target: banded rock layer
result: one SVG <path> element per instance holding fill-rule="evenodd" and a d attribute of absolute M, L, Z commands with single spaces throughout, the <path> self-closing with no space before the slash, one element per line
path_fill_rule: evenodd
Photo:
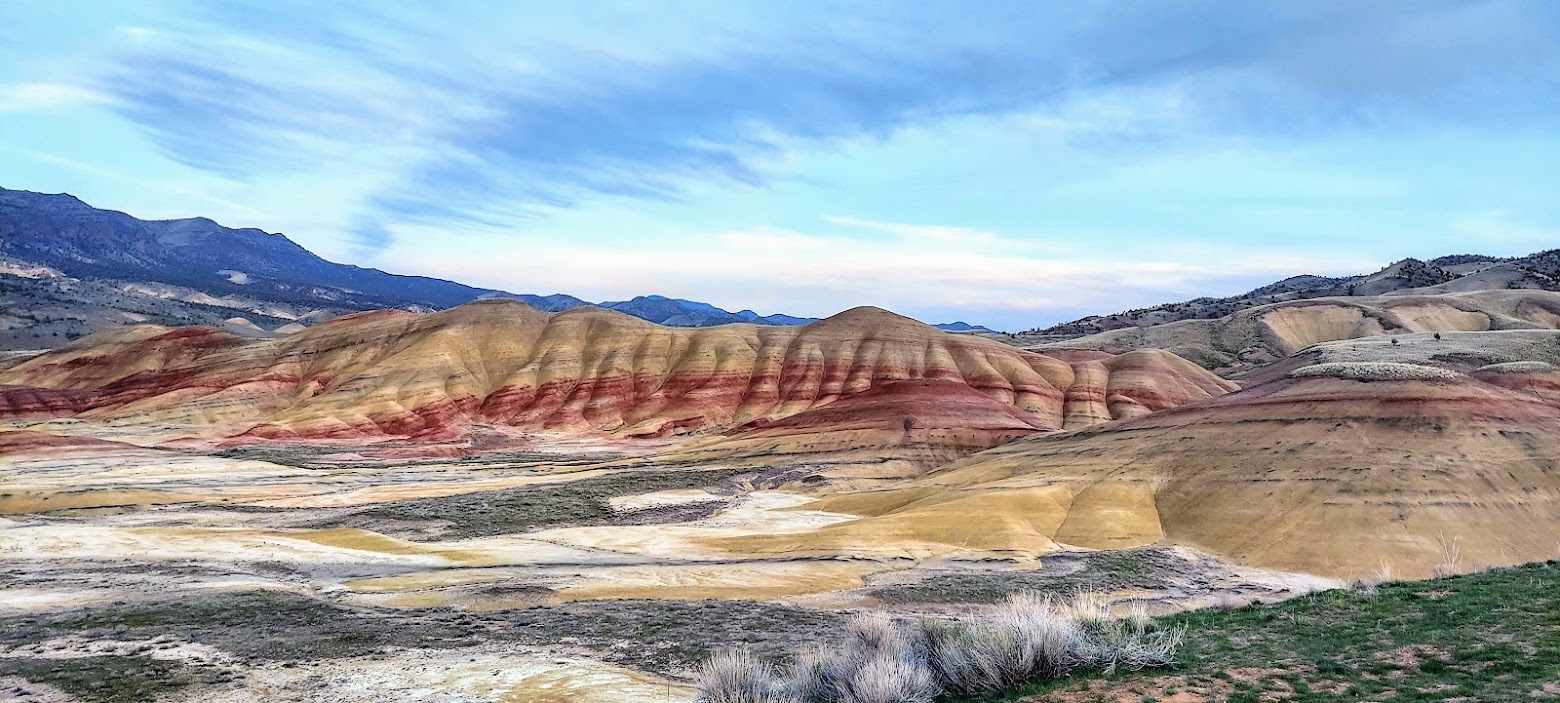
<path fill-rule="evenodd" d="M 1553 558 L 1560 537 L 1560 398 L 1545 392 L 1553 375 L 1539 371 L 1475 374 L 1500 385 L 1462 374 L 1445 381 L 1405 380 L 1363 381 L 1328 375 L 1289 377 L 1146 417 L 1066 434 L 1031 436 L 949 464 L 922 478 L 885 490 L 844 494 L 814 504 L 821 509 L 856 513 L 864 519 L 827 528 L 800 541 L 779 537 L 730 546 L 746 550 L 793 552 L 822 549 L 907 548 L 926 554 L 960 547 L 1034 554 L 1067 545 L 1095 548 L 1124 548 L 1167 541 L 1194 546 L 1252 565 L 1348 578 L 1366 578 L 1385 570 L 1400 577 L 1423 577 L 1440 567 L 1457 570 Z"/>
<path fill-rule="evenodd" d="M 756 421 L 716 441 L 684 447 L 657 457 L 663 462 L 687 464 L 714 464 L 764 469 L 763 485 L 783 485 L 792 490 L 858 488 L 922 475 L 930 469 L 1032 434 L 1057 430 L 1034 415 L 961 383 L 944 380 L 908 380 L 879 384 L 866 391 L 775 421 Z"/>
<path fill-rule="evenodd" d="M 483 301 L 432 314 L 380 311 L 343 317 L 281 339 L 251 340 L 204 328 L 139 327 L 106 332 L 0 372 L 0 411 L 11 417 L 68 416 L 204 426 L 217 433 L 252 439 L 409 437 L 420 440 L 449 439 L 473 424 L 639 436 L 696 432 L 774 421 L 895 380 L 930 379 L 956 382 L 1032 415 L 1046 428 L 1070 429 L 1141 414 L 1228 392 L 1235 386 L 1176 356 L 1151 349 L 1118 356 L 1096 352 L 1030 353 L 987 339 L 953 335 L 876 308 L 858 308 L 809 325 L 785 328 L 735 325 L 696 329 L 662 327 L 618 313 L 589 307 L 551 315 L 512 301 Z"/>

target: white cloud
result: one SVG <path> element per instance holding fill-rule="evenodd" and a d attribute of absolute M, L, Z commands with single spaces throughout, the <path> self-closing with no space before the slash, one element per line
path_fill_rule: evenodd
<path fill-rule="evenodd" d="M 460 237 L 400 229 L 396 246 L 382 255 L 378 263 L 389 270 L 438 276 L 519 292 L 568 292 L 591 300 L 617 299 L 649 293 L 704 300 L 724 307 L 822 317 L 859 304 L 876 305 L 933 322 L 955 317 L 1018 328 L 1076 310 L 1110 311 L 1187 297 L 1231 286 L 1230 294 L 1252 281 L 1263 283 L 1303 272 L 1352 272 L 1378 269 L 1378 262 L 1265 251 L 1223 251 L 1219 257 L 1181 260 L 1124 259 L 1110 253 L 1063 257 L 1015 254 L 1002 237 L 991 233 L 993 246 L 961 247 L 911 230 L 882 241 L 770 228 L 755 228 L 682 238 L 677 247 L 657 246 L 658 237 L 614 248 L 589 243 L 593 238 L 559 236 L 521 241 L 500 236 Z"/>
<path fill-rule="evenodd" d="M 909 224 L 877 221 L 858 218 L 850 216 L 826 215 L 822 219 L 833 224 L 898 235 L 902 237 L 927 239 L 950 243 L 973 243 L 990 242 L 996 239 L 996 235 L 970 227 Z"/>
<path fill-rule="evenodd" d="M 63 109 L 106 102 L 107 98 L 101 93 L 91 89 L 65 83 L 26 82 L 0 85 L 0 112 L 15 112 L 37 110 Z"/>

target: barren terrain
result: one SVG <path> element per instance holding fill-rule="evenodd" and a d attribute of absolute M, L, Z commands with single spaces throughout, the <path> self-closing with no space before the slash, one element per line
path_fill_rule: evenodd
<path fill-rule="evenodd" d="M 1046 555 L 893 543 L 785 555 L 732 548 L 744 540 L 806 535 L 860 518 L 814 507 L 815 496 L 761 488 L 761 472 L 718 464 L 678 465 L 643 453 L 663 451 L 665 443 L 586 442 L 538 436 L 530 452 L 453 460 L 367 460 L 319 445 L 274 445 L 243 450 L 174 450 L 39 433 L 37 429 L 6 433 L 0 537 L 0 668 L 17 700 L 255 700 L 598 701 L 690 700 L 690 669 L 710 651 L 739 643 L 778 655 L 828 635 L 851 610 L 871 607 L 934 615 L 983 607 L 1016 590 L 1097 590 L 1167 611 L 1199 604 L 1283 598 L 1331 583 L 1324 579 L 1239 567 L 1192 550 L 1167 547 L 1114 553 L 1068 550 Z"/>
<path fill-rule="evenodd" d="M 1024 352 L 988 340 L 951 336 L 881 310 L 861 309 L 800 328 L 670 330 L 601 310 L 548 315 L 507 302 L 423 315 L 375 313 L 341 319 L 280 340 L 248 340 L 203 329 L 128 328 L 11 364 L 0 380 L 0 677 L 9 696 L 30 701 L 692 701 L 692 672 L 712 652 L 735 647 L 778 659 L 836 635 L 851 614 L 868 609 L 933 620 L 985 611 L 1014 593 L 1098 593 L 1119 609 L 1166 613 L 1278 601 L 1351 583 L 1474 571 L 1553 557 L 1560 427 L 1560 333 L 1545 329 L 1450 331 L 1322 341 L 1229 382 L 1161 350 Z"/>

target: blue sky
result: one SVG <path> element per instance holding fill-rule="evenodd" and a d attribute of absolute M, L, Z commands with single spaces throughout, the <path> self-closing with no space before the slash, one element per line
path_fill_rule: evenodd
<path fill-rule="evenodd" d="M 870 303 L 931 321 L 961 319 L 1011 330 L 1198 295 L 1233 293 L 1289 275 L 1362 273 L 1403 257 L 1470 252 L 1518 254 L 1560 245 L 1560 2 L 1397 1 L 1215 2 L 445 2 L 437 10 L 387 9 L 392 2 L 0 2 L 0 186 L 71 194 L 150 219 L 205 215 L 229 225 L 280 231 L 329 259 L 522 292 L 564 292 L 599 301 L 649 292 L 705 300 L 727 308 L 819 316 Z"/>

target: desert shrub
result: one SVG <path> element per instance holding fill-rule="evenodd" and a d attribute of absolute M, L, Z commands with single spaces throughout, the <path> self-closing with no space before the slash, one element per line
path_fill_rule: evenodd
<path fill-rule="evenodd" d="M 914 637 L 911 631 L 898 625 L 886 614 L 873 613 L 856 616 L 848 622 L 843 642 L 836 648 L 817 647 L 799 654 L 786 673 L 786 693 L 794 700 L 804 703 L 824 702 L 863 703 L 929 703 L 942 692 L 928 666 L 925 649 Z"/>
<path fill-rule="evenodd" d="M 953 623 L 922 621 L 918 627 L 919 638 L 924 642 L 929 666 L 943 688 L 949 693 L 971 695 L 1010 690 L 1032 681 L 1064 676 L 1084 662 L 1085 633 L 1074 613 L 1050 599 L 1029 594 L 1018 594 L 1003 603 L 992 613 Z"/>
<path fill-rule="evenodd" d="M 1459 374 L 1451 370 L 1425 365 L 1394 362 L 1328 362 L 1300 368 L 1291 372 L 1289 376 L 1297 378 L 1320 377 L 1330 377 L 1362 381 L 1400 381 L 1404 380 L 1443 381 L 1455 380 Z"/>
<path fill-rule="evenodd" d="M 848 687 L 847 696 L 841 699 L 850 703 L 932 703 L 942 692 L 924 662 L 886 657 L 875 657 L 865 661 L 852 677 Z"/>
<path fill-rule="evenodd" d="M 785 690 L 798 701 L 827 701 L 839 699 L 849 682 L 842 676 L 847 668 L 838 666 L 836 658 L 828 647 L 819 644 L 798 654 L 786 673 Z"/>
<path fill-rule="evenodd" d="M 1085 638 L 1087 650 L 1083 658 L 1089 667 L 1099 669 L 1108 674 L 1120 669 L 1134 671 L 1171 665 L 1184 637 L 1184 629 L 1159 630 L 1154 621 L 1144 616 L 1096 620 L 1087 625 L 1090 631 Z"/>
<path fill-rule="evenodd" d="M 741 653 L 727 653 L 712 659 L 700 673 L 700 703 L 930 703 L 943 694 L 963 696 L 1005 693 L 1038 681 L 1060 678 L 1080 670 L 1135 670 L 1172 664 L 1185 630 L 1161 630 L 1141 609 L 1123 617 L 1112 617 L 1104 600 L 1084 595 L 1069 603 L 1033 594 L 1018 594 L 986 613 L 953 620 L 898 621 L 880 612 L 851 619 L 840 642 L 832 646 L 819 645 L 799 653 L 780 676 L 772 666 Z"/>
<path fill-rule="evenodd" d="M 700 703 L 797 703 L 794 699 L 788 697 L 772 664 L 758 658 L 744 650 L 732 650 L 714 654 L 697 673 L 697 683 Z"/>

